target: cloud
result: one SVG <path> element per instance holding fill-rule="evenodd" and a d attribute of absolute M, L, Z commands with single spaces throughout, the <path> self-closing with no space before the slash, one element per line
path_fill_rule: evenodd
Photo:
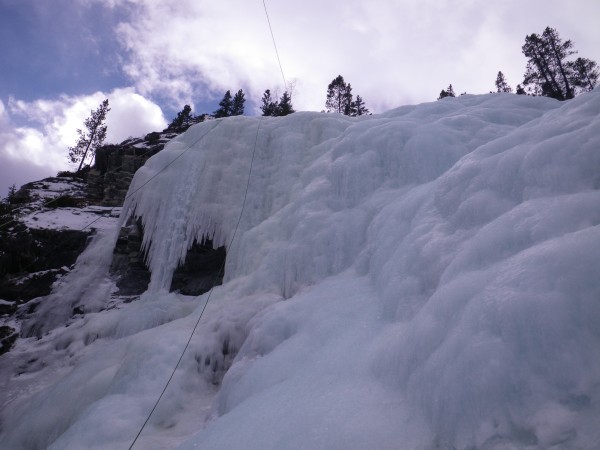
<path fill-rule="evenodd" d="M 107 117 L 107 143 L 117 143 L 131 136 L 139 136 L 155 130 L 162 130 L 167 124 L 159 106 L 135 92 L 132 88 L 123 88 L 107 93 L 99 92 L 85 96 L 63 96 L 52 100 L 42 99 L 30 102 L 10 98 L 7 108 L 0 100 L 0 190 L 14 183 L 19 186 L 26 182 L 33 181 L 30 176 L 50 176 L 61 170 L 68 170 L 67 153 L 68 147 L 74 145 L 77 138 L 77 129 L 83 127 L 83 122 L 99 105 L 105 98 L 109 98 L 111 110 Z"/>
<path fill-rule="evenodd" d="M 33 163 L 28 162 L 25 158 L 16 158 L 11 155 L 18 153 L 23 149 L 27 152 L 22 144 L 28 136 L 22 134 L 19 130 L 14 128 L 10 122 L 4 103 L 0 99 L 0 144 L 2 148 L 0 151 L 0 197 L 5 197 L 8 192 L 8 188 L 14 184 L 18 187 L 29 181 L 45 177 L 51 174 L 48 170 Z"/>
<path fill-rule="evenodd" d="M 326 85 L 340 73 L 366 101 L 369 108 L 379 111 L 404 104 L 435 100 L 441 89 L 452 83 L 458 92 L 485 93 L 494 88 L 495 75 L 501 69 L 513 86 L 521 81 L 525 65 L 521 47 L 525 34 L 540 32 L 549 25 L 557 28 L 564 37 L 588 42 L 589 47 L 581 47 L 582 55 L 598 60 L 598 50 L 588 53 L 583 49 L 594 49 L 600 44 L 600 34 L 591 18 L 600 14 L 600 4 L 594 0 L 582 1 L 578 8 L 564 8 L 564 2 L 557 0 L 538 0 L 527 2 L 508 0 L 488 5 L 472 0 L 458 2 L 425 0 L 347 0 L 342 6 L 332 0 L 306 0 L 300 4 L 267 1 L 271 22 L 287 81 L 295 81 L 295 109 L 323 109 Z M 168 98 L 173 108 L 221 96 L 225 90 L 243 88 L 251 99 L 258 100 L 266 88 L 282 90 L 283 85 L 262 3 L 239 0 L 216 2 L 205 0 L 180 0 L 176 2 L 157 2 L 153 0 L 129 0 L 127 4 L 134 12 L 116 28 L 118 40 L 128 53 L 123 68 L 141 94 Z M 114 7 L 114 0 L 97 0 Z M 588 11 L 583 18 L 580 10 Z"/>
<path fill-rule="evenodd" d="M 28 173 L 27 167 L 53 172 L 67 168 L 66 149 L 76 141 L 76 130 L 104 98 L 109 98 L 112 109 L 108 117 L 108 140 L 114 142 L 164 127 L 166 122 L 157 103 L 171 114 L 189 103 L 196 113 L 210 112 L 226 90 L 245 89 L 249 114 L 267 88 L 281 96 L 284 87 L 262 1 L 233 0 L 218 2 L 206 0 L 180 0 L 173 2 L 147 0 L 58 0 L 60 5 L 72 7 L 54 9 L 33 0 L 8 2 L 15 14 L 4 17 L 4 24 L 15 23 L 8 33 L 25 46 L 5 45 L 8 81 L 0 94 L 19 93 L 0 106 L 0 190 L 16 172 Z M 555 27 L 564 39 L 572 39 L 580 55 L 600 62 L 600 32 L 596 22 L 600 12 L 600 1 L 582 0 L 575 6 L 562 0 L 501 1 L 490 5 L 477 1 L 391 0 L 356 1 L 308 0 L 294 4 L 285 1 L 265 0 L 287 82 L 293 84 L 293 102 L 296 110 L 323 110 L 326 86 L 340 73 L 374 113 L 402 105 L 433 101 L 450 82 L 457 92 L 484 93 L 493 89 L 497 71 L 502 70 L 513 88 L 521 81 L 526 64 L 520 49 L 526 34 L 541 32 L 547 26 Z M 91 89 L 100 91 L 90 95 L 55 95 L 51 92 L 89 93 Z M 13 167 L 17 162 L 24 165 L 22 171 Z M 51 97 L 45 100 L 25 101 L 39 97 Z M 114 89 L 127 84 L 133 88 Z M 55 76 L 43 77 L 44 71 Z"/>
<path fill-rule="evenodd" d="M 161 109 L 157 104 L 134 92 L 130 87 L 126 89 L 117 89 L 108 95 L 111 110 L 107 117 L 107 124 L 108 128 L 107 139 L 108 142 L 120 142 L 128 137 L 134 137 L 141 136 L 150 132 L 164 129 L 167 125 L 165 118 Z"/>

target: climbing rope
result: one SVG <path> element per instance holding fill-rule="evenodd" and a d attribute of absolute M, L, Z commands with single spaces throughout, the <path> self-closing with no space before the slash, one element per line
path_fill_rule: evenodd
<path fill-rule="evenodd" d="M 269 17 L 265 0 L 262 0 L 267 20 L 271 35 L 276 55 L 280 69 L 282 77 L 284 83 L 284 87 L 287 91 L 287 85 L 283 69 L 280 58 L 275 39 L 271 24 Z"/>
<path fill-rule="evenodd" d="M 172 380 L 186 352 L 209 302 L 217 279 L 221 276 L 226 261 L 223 261 L 219 270 L 216 275 L 211 288 L 208 293 L 206 301 L 203 306 L 199 316 L 192 330 L 184 348 L 162 391 L 129 448 L 131 450 L 149 421 Z M 259 131 L 263 117 L 261 116 L 259 120 L 256 132 L 247 181 L 239 216 L 227 249 L 231 249 L 239 227 L 242 218 L 246 203 L 250 184 L 255 157 Z"/>
<path fill-rule="evenodd" d="M 186 153 L 193 147 L 197 144 L 208 134 L 218 127 L 221 123 L 223 119 L 218 119 L 217 124 L 197 139 L 192 143 L 187 146 L 181 154 L 176 157 L 166 165 L 159 171 L 147 180 L 133 191 L 127 194 L 123 201 L 128 199 L 138 192 L 170 166 L 174 163 Z M 106 216 L 106 214 L 104 214 L 84 226 L 81 231 L 90 226 L 102 218 Z M 114 207 L 107 213 L 111 214 L 114 208 Z"/>
<path fill-rule="evenodd" d="M 203 306 L 199 316 L 193 328 L 182 352 L 164 387 L 145 420 L 130 446 L 128 450 L 132 450 L 135 444 L 152 416 L 173 378 L 188 348 L 212 295 L 215 283 L 218 278 L 224 270 L 225 261 L 223 261 L 220 268 L 215 277 L 215 281 L 208 293 L 206 301 Z M 232 235 L 228 248 L 232 248 L 233 243 L 240 225 L 247 199 L 255 157 L 258 139 L 258 135 L 263 117 L 261 116 L 257 127 L 250 165 L 244 194 L 239 216 Z M 265 0 L 262 0 L 273 43 L 285 88 L 287 88 L 287 84 L 269 17 Z"/>

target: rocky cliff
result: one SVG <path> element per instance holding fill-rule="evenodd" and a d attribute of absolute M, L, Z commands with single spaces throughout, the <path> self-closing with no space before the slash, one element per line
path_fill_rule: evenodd
<path fill-rule="evenodd" d="M 106 145 L 97 150 L 94 166 L 78 174 L 64 172 L 55 177 L 29 183 L 23 186 L 5 201 L 1 212 L 0 233 L 0 354 L 9 351 L 21 332 L 21 326 L 47 297 L 59 280 L 71 271 L 77 259 L 98 229 L 115 225 L 134 173 L 152 156 L 164 148 L 166 143 L 186 129 L 168 129 L 161 132 L 153 132 L 141 138 L 131 138 L 117 145 Z M 145 291 L 149 280 L 149 274 L 141 247 L 143 232 L 140 221 L 129 221 L 120 231 L 115 247 L 111 272 L 116 284 L 115 295 L 130 302 Z M 224 249 L 213 250 L 211 241 L 195 244 L 173 280 L 172 289 L 188 295 L 198 295 L 223 279 L 219 272 L 225 257 Z M 86 313 L 74 304 L 71 312 L 74 316 Z"/>

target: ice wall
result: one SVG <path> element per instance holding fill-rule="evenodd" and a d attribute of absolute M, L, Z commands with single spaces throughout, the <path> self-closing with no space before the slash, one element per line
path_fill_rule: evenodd
<path fill-rule="evenodd" d="M 216 289 L 181 367 L 136 448 L 228 449 L 569 448 L 597 448 L 600 440 L 600 228 L 600 92 L 590 92 L 567 102 L 507 94 L 457 97 L 356 119 L 330 114 L 298 113 L 282 118 L 237 117 L 195 125 L 151 159 L 135 176 L 122 220 L 132 213 L 142 217 L 152 279 L 150 290 L 140 300 L 118 310 L 97 313 L 41 342 L 38 346 L 69 342 L 74 367 L 65 377 L 23 401 L 1 437 L 13 446 L 25 442 L 24 448 L 128 448 L 161 389 L 207 297 L 191 298 L 165 293 L 174 270 L 194 240 L 207 236 L 229 247 L 224 284 Z M 232 239 L 248 185 L 247 201 L 232 245 Z M 52 417 L 57 399 L 64 405 L 62 413 Z"/>
<path fill-rule="evenodd" d="M 244 274 L 260 272 L 253 281 L 276 286 L 286 296 L 292 296 L 299 286 L 338 272 L 350 266 L 365 243 L 367 229 L 374 215 L 387 201 L 384 190 L 394 195 L 406 189 L 435 180 L 461 158 L 483 144 L 494 140 L 558 105 L 546 99 L 530 100 L 512 96 L 482 96 L 397 109 L 386 114 L 353 120 L 345 116 L 313 113 L 300 113 L 279 119 L 239 117 L 210 122 L 193 127 L 140 169 L 133 180 L 124 210 L 141 217 L 145 230 L 144 241 L 152 274 L 151 291 L 168 288 L 174 270 L 194 241 L 209 236 L 217 246 L 229 244 L 241 210 L 253 155 L 254 159 L 247 198 L 247 207 L 242 216 L 234 248 L 229 249 L 226 279 L 237 278 Z"/>

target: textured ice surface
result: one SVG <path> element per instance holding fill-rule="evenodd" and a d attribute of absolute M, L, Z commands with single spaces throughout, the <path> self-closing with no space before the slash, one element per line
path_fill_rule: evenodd
<path fill-rule="evenodd" d="M 37 342 L 21 342 L 17 348 L 24 356 L 51 350 L 43 369 L 7 380 L 10 413 L 4 416 L 2 440 L 14 448 L 105 449 L 128 448 L 168 378 L 208 295 L 195 298 L 166 293 L 174 270 L 194 241 L 208 236 L 217 245 L 229 245 L 224 284 L 215 290 L 180 368 L 135 448 L 215 449 L 596 448 L 600 443 L 600 180 L 600 92 L 590 92 L 567 102 L 505 94 L 463 96 L 356 119 L 330 114 L 298 113 L 282 118 L 237 117 L 196 125 L 173 141 L 136 173 L 121 220 L 132 214 L 142 217 L 152 277 L 150 288 L 137 302 L 89 315 Z M 255 142 L 256 146 L 245 208 L 231 247 L 246 190 Z"/>

